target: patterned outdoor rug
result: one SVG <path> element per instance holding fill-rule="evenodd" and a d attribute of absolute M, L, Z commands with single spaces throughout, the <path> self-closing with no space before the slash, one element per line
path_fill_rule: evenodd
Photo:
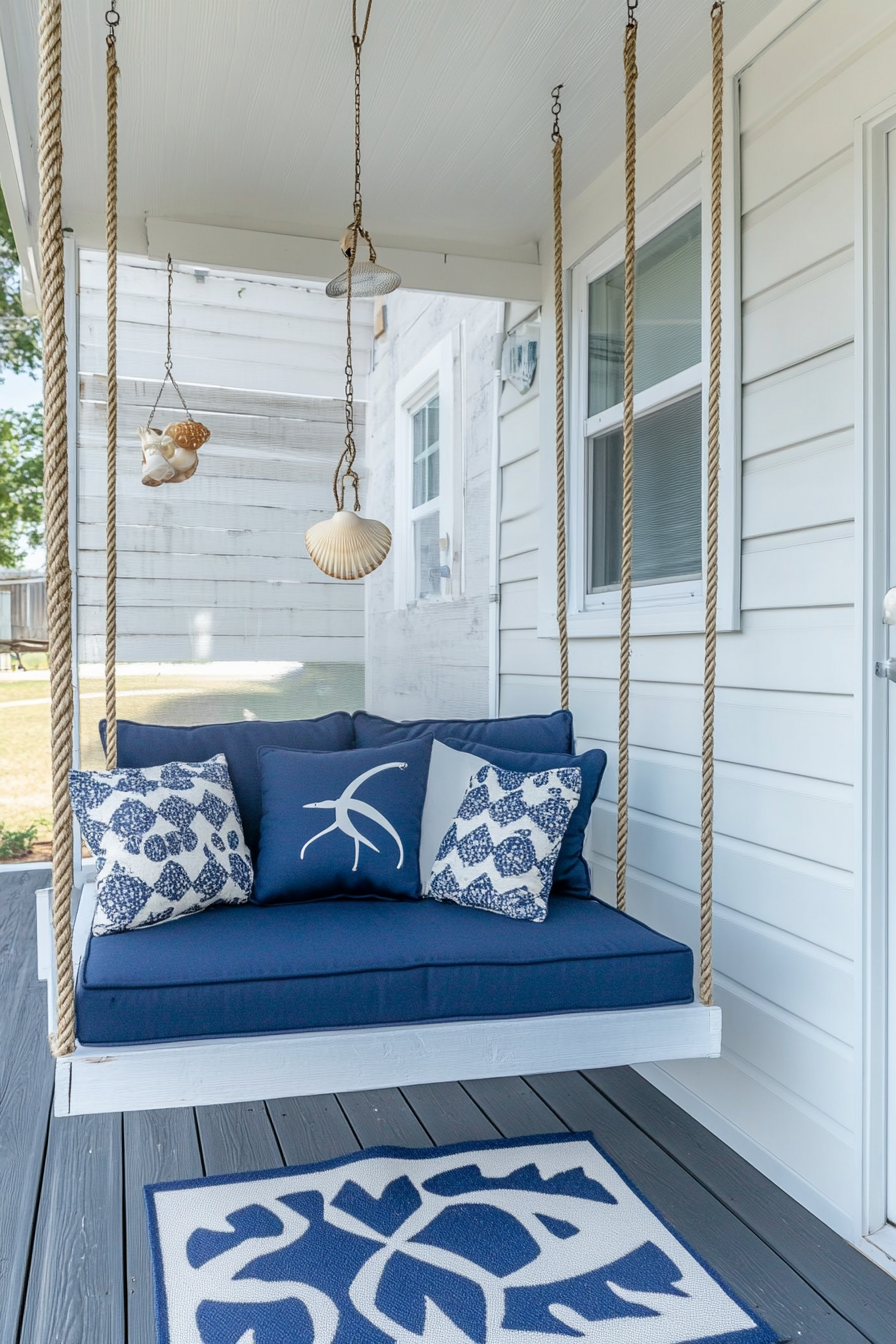
<path fill-rule="evenodd" d="M 147 1186 L 159 1344 L 471 1344 L 550 1344 L 571 1338 L 610 1344 L 769 1344 L 780 1337 L 745 1306 L 645 1201 L 588 1134 L 560 1135 L 422 1149 L 377 1148 L 311 1166 Z"/>

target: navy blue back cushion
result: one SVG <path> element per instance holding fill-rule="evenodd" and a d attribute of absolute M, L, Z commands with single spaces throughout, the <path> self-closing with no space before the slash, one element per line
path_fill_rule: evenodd
<path fill-rule="evenodd" d="M 245 839 L 254 858 L 257 852 L 261 817 L 261 785 L 258 761 L 259 748 L 265 746 L 324 751 L 350 750 L 354 742 L 351 716 L 344 712 L 336 712 L 316 719 L 280 721 L 245 721 L 197 726 L 171 727 L 118 720 L 118 767 L 140 768 L 178 762 L 202 762 L 220 753 L 225 755 L 243 825 Z M 98 725 L 104 749 L 106 724 L 104 720 Z"/>
<path fill-rule="evenodd" d="M 487 744 L 516 751 L 535 752 L 571 753 L 574 747 L 572 714 L 562 709 L 549 715 L 536 715 L 508 718 L 471 720 L 429 719 L 404 722 L 397 722 L 358 710 L 353 716 L 356 747 L 382 747 L 425 736 L 431 736 L 446 744 L 451 739 Z"/>
<path fill-rule="evenodd" d="M 419 845 L 432 742 L 430 737 L 385 748 L 326 753 L 263 748 L 258 752 L 262 787 L 261 839 L 255 869 L 254 901 L 259 904 L 313 900 L 339 895 L 420 898 Z"/>
<path fill-rule="evenodd" d="M 552 893 L 590 899 L 592 895 L 589 869 L 582 853 L 586 829 L 607 761 L 606 753 L 596 748 L 578 756 L 556 753 L 539 753 L 508 750 L 484 743 L 449 739 L 444 744 L 455 750 L 473 754 L 498 768 L 527 773 L 570 766 L 579 766 L 582 776 L 582 788 L 579 802 L 571 817 L 561 845 L 554 872 Z"/>

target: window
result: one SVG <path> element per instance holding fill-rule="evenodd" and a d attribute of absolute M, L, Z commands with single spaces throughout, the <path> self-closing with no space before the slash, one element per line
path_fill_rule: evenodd
<path fill-rule="evenodd" d="M 396 469 L 393 544 L 395 563 L 395 606 L 399 609 L 412 605 L 449 599 L 459 594 L 460 545 L 454 536 L 456 520 L 462 519 L 462 501 L 457 498 L 460 482 L 454 412 L 457 333 L 453 331 L 428 350 L 395 384 Z"/>
<path fill-rule="evenodd" d="M 697 205 L 641 247 L 636 258 L 635 321 L 636 332 L 635 393 L 633 582 L 640 585 L 668 584 L 700 577 L 702 566 L 702 263 L 701 208 Z M 624 277 L 621 263 L 587 283 L 586 463 L 588 507 L 586 593 L 597 594 L 619 586 L 620 576 L 622 489 L 622 436 Z"/>
<path fill-rule="evenodd" d="M 413 528 L 414 600 L 423 600 L 443 595 L 444 566 L 440 557 L 440 475 L 439 398 L 437 393 L 412 415 L 413 436 L 412 491 L 411 523 Z"/>

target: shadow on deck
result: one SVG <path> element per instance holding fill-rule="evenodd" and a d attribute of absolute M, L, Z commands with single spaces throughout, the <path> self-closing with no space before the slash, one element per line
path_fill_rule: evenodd
<path fill-rule="evenodd" d="M 261 1169 L 317 1161 L 378 1144 L 421 1146 L 588 1129 L 667 1219 L 740 1295 L 786 1339 L 815 1344 L 892 1344 L 896 1336 L 896 1283 L 631 1070 L 619 1069 L 437 1085 L 172 1111 L 137 1112 L 56 1120 L 51 1114 L 52 1065 L 46 1048 L 44 987 L 36 979 L 33 889 L 39 884 L 31 872 L 0 873 L 0 1340 L 5 1344 L 149 1344 L 155 1340 L 149 1255 L 142 1187 L 149 1182 Z"/>

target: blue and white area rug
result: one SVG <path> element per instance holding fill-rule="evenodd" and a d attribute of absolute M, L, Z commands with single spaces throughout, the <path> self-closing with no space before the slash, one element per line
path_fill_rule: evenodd
<path fill-rule="evenodd" d="M 147 1186 L 159 1344 L 542 1344 L 578 1339 L 605 1344 L 771 1344 L 780 1337 L 741 1302 L 646 1202 L 586 1133 L 419 1149 L 377 1148 L 313 1166 Z"/>

